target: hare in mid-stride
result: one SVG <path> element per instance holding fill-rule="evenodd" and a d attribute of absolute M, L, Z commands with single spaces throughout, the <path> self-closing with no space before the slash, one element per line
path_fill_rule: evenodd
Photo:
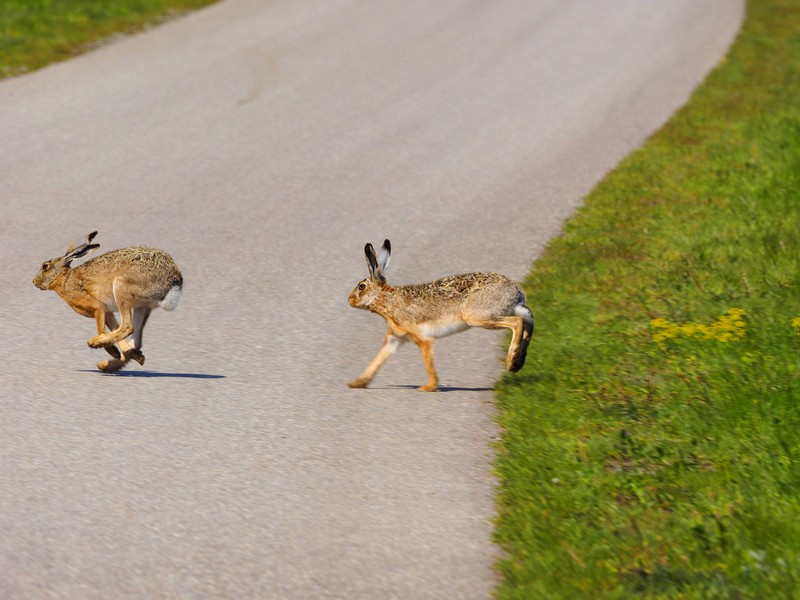
<path fill-rule="evenodd" d="M 518 286 L 505 276 L 495 273 L 469 273 L 447 277 L 428 283 L 393 287 L 387 284 L 384 274 L 390 261 L 391 245 L 387 238 L 377 255 L 371 243 L 364 247 L 370 277 L 359 282 L 349 296 L 349 305 L 376 313 L 386 320 L 387 330 L 382 347 L 361 375 L 348 385 L 353 388 L 362 388 L 367 386 L 381 367 L 402 343 L 410 339 L 420 348 L 429 379 L 428 383 L 418 389 L 432 392 L 438 390 L 438 379 L 433 360 L 433 344 L 435 339 L 476 327 L 495 329 L 503 327 L 511 329 L 513 335 L 505 364 L 509 371 L 516 372 L 523 367 L 534 327 L 534 317 L 526 305 L 524 294 Z"/>
<path fill-rule="evenodd" d="M 158 307 L 170 311 L 176 308 L 182 290 L 183 278 L 172 257 L 164 251 L 147 247 L 131 247 L 114 250 L 96 257 L 74 268 L 70 267 L 72 261 L 92 253 L 100 245 L 91 243 L 97 232 L 95 231 L 69 246 L 64 255 L 44 262 L 33 280 L 35 286 L 43 290 L 55 290 L 78 314 L 95 319 L 98 334 L 87 341 L 91 348 L 103 348 L 114 358 L 97 363 L 98 369 L 105 372 L 116 372 L 132 359 L 143 365 L 145 358 L 141 351 L 143 329 L 152 310 Z M 120 312 L 121 323 L 117 322 L 114 312 Z"/>

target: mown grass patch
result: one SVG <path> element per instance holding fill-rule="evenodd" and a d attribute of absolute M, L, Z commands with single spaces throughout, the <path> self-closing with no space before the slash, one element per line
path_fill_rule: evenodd
<path fill-rule="evenodd" d="M 498 598 L 792 598 L 800 586 L 800 7 L 796 0 L 751 0 L 743 29 L 729 55 L 670 122 L 599 184 L 559 238 L 551 242 L 526 282 L 526 293 L 538 323 L 526 368 L 501 382 L 498 398 L 504 434 L 497 465 L 501 481 L 496 539 L 508 553 L 498 566 L 504 577 Z"/>
<path fill-rule="evenodd" d="M 4 0 L 0 12 L 0 78 L 22 74 L 54 62 L 75 56 L 102 40 L 118 33 L 131 33 L 170 17 L 210 4 L 216 0 Z"/>

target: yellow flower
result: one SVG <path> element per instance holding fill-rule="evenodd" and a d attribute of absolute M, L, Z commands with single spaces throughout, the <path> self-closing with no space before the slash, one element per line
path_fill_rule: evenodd
<path fill-rule="evenodd" d="M 658 318 L 651 321 L 651 326 L 655 328 L 668 328 L 674 326 L 671 322 L 663 318 Z"/>
<path fill-rule="evenodd" d="M 707 340 L 714 340 L 725 343 L 738 340 L 744 337 L 746 333 L 746 323 L 744 319 L 745 311 L 739 308 L 731 308 L 710 325 L 706 325 L 699 323 L 687 323 L 680 325 L 673 323 L 666 319 L 660 318 L 651 320 L 651 327 L 657 331 L 652 334 L 653 341 L 660 344 L 665 340 L 682 336 L 689 338 L 695 337 Z M 794 326 L 800 328 L 800 316 L 792 322 Z"/>
<path fill-rule="evenodd" d="M 696 326 L 698 334 L 702 335 L 704 339 L 713 339 L 715 335 L 713 330 L 713 326 L 709 327 L 701 324 L 697 324 Z"/>

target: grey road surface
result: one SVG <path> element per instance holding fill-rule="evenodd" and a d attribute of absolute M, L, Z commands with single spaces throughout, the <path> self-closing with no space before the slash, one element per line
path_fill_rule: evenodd
<path fill-rule="evenodd" d="M 391 238 L 394 249 L 389 282 L 408 283 L 467 270 L 496 270 L 521 279 L 543 246 L 598 179 L 667 119 L 723 55 L 741 24 L 742 0 L 537 0 L 468 1 L 230 0 L 70 61 L 0 84 L 0 237 L 4 264 L 0 277 L 0 387 L 0 598 L 287 598 L 486 598 L 495 584 L 493 441 L 497 436 L 491 387 L 501 372 L 504 333 L 475 330 L 440 341 L 436 356 L 444 391 L 435 395 L 416 392 L 426 375 L 416 347 L 403 347 L 366 391 L 346 388 L 378 349 L 384 329 L 379 317 L 349 308 L 346 295 L 366 271 L 362 245 Z M 70 242 L 97 228 L 103 250 L 144 243 L 171 251 L 187 282 L 177 312 L 155 312 L 145 333 L 146 364 L 109 377 L 93 370 L 102 353 L 86 347 L 94 323 L 73 313 L 54 293 L 36 290 L 30 281 L 43 260 L 61 254 Z"/>

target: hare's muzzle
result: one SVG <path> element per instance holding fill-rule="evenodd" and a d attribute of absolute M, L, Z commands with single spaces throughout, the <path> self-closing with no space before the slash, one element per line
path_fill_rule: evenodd
<path fill-rule="evenodd" d="M 349 303 L 352 307 L 359 308 L 365 308 L 363 301 L 363 293 L 357 288 L 351 292 L 348 299 Z"/>

